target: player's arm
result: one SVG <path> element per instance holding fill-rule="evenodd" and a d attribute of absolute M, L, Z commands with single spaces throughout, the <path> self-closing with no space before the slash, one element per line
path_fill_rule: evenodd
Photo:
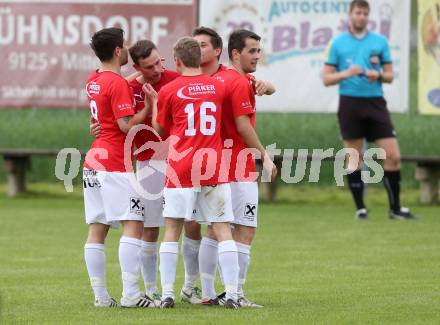
<path fill-rule="evenodd" d="M 379 80 L 384 83 L 392 83 L 394 77 L 393 68 L 392 64 L 390 62 L 389 64 L 385 64 L 382 66 L 383 70 L 382 71 L 372 70 L 366 70 L 365 75 L 369 82 L 375 82 Z"/>
<path fill-rule="evenodd" d="M 266 95 L 270 95 L 274 94 L 276 90 L 274 86 L 270 81 L 260 80 L 255 80 L 255 90 L 257 95 L 260 96 Z"/>
<path fill-rule="evenodd" d="M 95 138 L 98 137 L 101 131 L 101 129 L 100 124 L 92 117 L 94 116 L 90 116 L 89 130 L 91 135 L 95 137 Z"/>
<path fill-rule="evenodd" d="M 339 84 L 343 80 L 353 77 L 358 76 L 363 73 L 363 68 L 359 66 L 355 65 L 351 65 L 348 69 L 342 71 L 338 71 L 337 66 L 345 59 L 339 54 L 338 48 L 342 45 L 336 40 L 332 40 L 328 45 L 326 52 L 326 57 L 325 62 L 322 73 L 323 79 L 323 84 L 326 86 L 331 86 Z"/>
<path fill-rule="evenodd" d="M 373 82 L 380 81 L 384 83 L 392 83 L 394 77 L 392 59 L 390 49 L 388 42 L 384 39 L 382 39 L 383 43 L 382 45 L 382 49 L 379 55 L 379 59 L 382 67 L 382 71 L 374 70 L 376 69 L 366 71 L 365 74 L 369 82 Z"/>
<path fill-rule="evenodd" d="M 257 149 L 260 153 L 263 158 L 266 154 L 265 149 L 261 143 L 256 132 L 251 123 L 249 115 L 243 115 L 235 117 L 235 122 L 236 128 L 238 132 L 248 147 Z"/>
<path fill-rule="evenodd" d="M 363 71 L 362 67 L 356 65 L 352 65 L 349 69 L 342 71 L 338 72 L 335 66 L 329 64 L 325 64 L 323 70 L 323 82 L 325 86 L 330 86 L 339 84 L 342 81 L 349 78 L 360 75 Z"/>
<path fill-rule="evenodd" d="M 390 63 L 388 64 L 384 64 L 382 67 L 383 69 L 380 74 L 380 80 L 384 83 L 392 83 L 394 78 L 393 65 L 394 64 Z"/>
<path fill-rule="evenodd" d="M 241 137 L 249 148 L 254 148 L 260 153 L 262 161 L 264 167 L 271 175 L 271 179 L 274 180 L 277 174 L 277 170 L 276 167 L 266 152 L 265 148 L 261 143 L 255 130 L 251 123 L 249 115 L 241 115 L 236 117 L 235 118 L 235 122 L 236 128 Z"/>
<path fill-rule="evenodd" d="M 128 133 L 132 127 L 133 127 L 144 122 L 146 119 L 150 111 L 150 109 L 149 105 L 145 105 L 145 107 L 137 113 L 135 115 L 122 117 L 116 120 L 120 130 L 124 133 Z"/>
<path fill-rule="evenodd" d="M 146 83 L 143 87 L 143 90 L 145 94 L 145 100 L 150 102 L 148 103 L 151 107 L 152 112 L 152 116 L 151 123 L 152 121 L 152 126 L 156 132 L 160 135 L 164 134 L 165 130 L 158 121 L 158 94 L 150 84 Z"/>
<path fill-rule="evenodd" d="M 131 82 L 137 78 L 141 75 L 141 72 L 136 71 L 125 78 L 127 81 L 128 82 L 130 83 Z"/>
<path fill-rule="evenodd" d="M 163 135 L 165 131 L 165 128 L 162 127 L 157 120 L 157 101 L 154 105 L 153 103 L 152 123 L 152 126 L 156 132 L 160 135 Z"/>

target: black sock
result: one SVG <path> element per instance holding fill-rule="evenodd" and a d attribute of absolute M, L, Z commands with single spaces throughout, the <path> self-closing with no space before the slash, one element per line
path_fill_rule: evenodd
<path fill-rule="evenodd" d="M 387 191 L 389 200 L 390 209 L 394 211 L 400 211 L 401 206 L 400 205 L 400 183 L 401 175 L 400 170 L 396 171 L 385 171 L 384 174 L 384 185 Z"/>
<path fill-rule="evenodd" d="M 357 208 L 358 210 L 360 209 L 364 209 L 365 207 L 363 199 L 364 197 L 364 183 L 362 180 L 361 176 L 361 172 L 362 171 L 359 170 L 347 175 L 349 186 L 350 189 Z"/>

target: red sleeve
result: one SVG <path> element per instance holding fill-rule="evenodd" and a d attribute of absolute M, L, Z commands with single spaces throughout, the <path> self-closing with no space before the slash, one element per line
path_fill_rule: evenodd
<path fill-rule="evenodd" d="M 141 101 L 137 101 L 136 104 L 135 111 L 138 112 L 142 110 L 145 106 L 145 104 L 143 100 Z"/>
<path fill-rule="evenodd" d="M 144 97 L 145 97 L 142 89 L 142 85 L 138 82 L 137 83 L 136 79 L 129 83 L 129 84 L 132 90 L 134 96 L 135 110 L 136 113 L 140 111 L 144 108 L 145 104 L 144 101 Z"/>
<path fill-rule="evenodd" d="M 133 105 L 134 101 L 133 93 L 131 89 L 126 80 L 121 77 L 121 78 L 116 79 L 109 91 L 110 101 L 112 109 L 114 115 L 116 120 L 123 117 L 128 116 L 133 116 L 135 113 Z"/>
<path fill-rule="evenodd" d="M 254 113 L 254 109 L 250 95 L 250 85 L 248 80 L 244 78 L 241 78 L 236 80 L 231 89 L 229 95 L 231 96 L 230 99 L 231 104 L 234 117 L 245 115 L 250 115 Z"/>
<path fill-rule="evenodd" d="M 162 90 L 159 91 L 158 104 L 157 122 L 161 127 L 165 129 L 169 129 L 171 125 L 172 119 L 171 112 L 171 108 L 170 97 L 167 92 L 162 89 Z"/>

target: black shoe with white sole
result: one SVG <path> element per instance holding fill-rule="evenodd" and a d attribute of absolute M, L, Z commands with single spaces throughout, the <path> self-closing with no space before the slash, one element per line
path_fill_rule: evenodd
<path fill-rule="evenodd" d="M 240 305 L 238 303 L 231 299 L 227 299 L 225 304 L 225 308 L 230 309 L 239 309 L 240 307 Z"/>
<path fill-rule="evenodd" d="M 162 300 L 161 304 L 161 308 L 174 308 L 175 304 L 174 299 L 170 297 L 168 297 L 163 300 Z"/>
<path fill-rule="evenodd" d="M 400 210 L 394 211 L 395 210 L 390 210 L 389 215 L 390 219 L 397 220 L 406 220 L 415 219 L 415 216 L 411 213 L 409 209 L 404 207 L 401 207 Z"/>
<path fill-rule="evenodd" d="M 368 219 L 368 213 L 367 209 L 363 208 L 364 209 L 360 209 L 356 211 L 355 218 L 359 220 L 364 220 Z"/>

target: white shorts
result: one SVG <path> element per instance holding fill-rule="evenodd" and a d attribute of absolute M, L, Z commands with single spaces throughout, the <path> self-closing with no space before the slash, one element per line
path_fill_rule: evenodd
<path fill-rule="evenodd" d="M 233 224 L 235 224 L 257 228 L 258 197 L 258 186 L 257 182 L 232 182 L 230 184 L 231 190 L 232 204 L 234 216 Z"/>
<path fill-rule="evenodd" d="M 148 160 L 144 161 L 136 161 L 136 176 L 142 190 L 140 193 L 141 201 L 145 209 L 145 217 L 144 226 L 145 228 L 160 227 L 164 226 L 163 209 L 163 192 L 165 181 L 165 172 L 167 163 L 163 160 Z"/>
<path fill-rule="evenodd" d="M 176 219 L 184 219 L 188 221 L 194 220 L 200 223 L 231 222 L 234 220 L 232 209 L 231 197 L 231 193 L 229 184 L 221 184 L 214 186 L 207 186 L 188 188 L 164 188 L 164 217 Z"/>
<path fill-rule="evenodd" d="M 134 173 L 97 171 L 84 168 L 83 173 L 84 200 L 86 224 L 99 223 L 110 225 L 114 227 L 119 225 L 119 221 L 130 220 L 135 220 L 144 221 L 144 208 L 140 198 L 130 180 L 136 181 Z"/>

